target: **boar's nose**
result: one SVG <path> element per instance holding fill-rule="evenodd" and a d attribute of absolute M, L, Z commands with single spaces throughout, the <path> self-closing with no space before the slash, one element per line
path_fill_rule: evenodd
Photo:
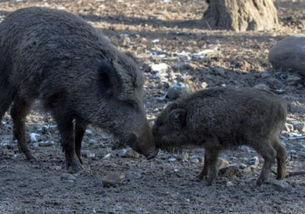
<path fill-rule="evenodd" d="M 148 160 L 152 159 L 157 156 L 157 155 L 159 151 L 159 149 L 157 148 L 155 148 L 154 151 L 151 152 L 147 155 L 145 155 L 147 159 Z"/>

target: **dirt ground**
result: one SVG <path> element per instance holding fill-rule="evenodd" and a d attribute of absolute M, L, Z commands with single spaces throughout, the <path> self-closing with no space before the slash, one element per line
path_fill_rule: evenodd
<path fill-rule="evenodd" d="M 33 162 L 26 161 L 11 136 L 12 122 L 8 113 L 3 119 L 0 130 L 0 213 L 161 213 L 285 213 L 298 214 L 305 213 L 305 175 L 288 177 L 282 184 L 270 183 L 257 187 L 254 182 L 261 170 L 263 160 L 259 156 L 259 165 L 251 165 L 250 161 L 257 157 L 257 153 L 252 149 L 245 147 L 223 153 L 221 158 L 240 171 L 229 176 L 220 175 L 214 186 L 207 186 L 204 181 L 198 182 L 197 177 L 202 167 L 202 149 L 186 150 L 182 153 L 168 153 L 161 151 L 155 159 L 149 161 L 140 156 L 124 158 L 122 154 L 125 150 L 112 150 L 113 139 L 111 135 L 93 127 L 86 132 L 83 151 L 84 172 L 73 176 L 66 172 L 63 153 L 58 142 L 58 132 L 51 116 L 35 107 L 27 119 L 27 129 L 31 140 L 30 147 L 37 160 Z M 267 58 L 269 49 L 279 40 L 289 34 L 305 34 L 305 0 L 279 0 L 275 2 L 278 9 L 281 26 L 271 32 L 252 32 L 240 33 L 211 30 L 201 19 L 203 12 L 208 6 L 201 0 L 42 0 L 0 0 L 0 21 L 12 11 L 22 7 L 41 6 L 62 9 L 78 14 L 96 27 L 101 29 L 119 48 L 132 52 L 142 62 L 145 72 L 146 106 L 148 118 L 152 121 L 169 101 L 165 96 L 169 87 L 176 82 L 181 82 L 193 90 L 218 86 L 225 87 L 266 87 L 283 97 L 289 103 L 289 115 L 282 139 L 289 153 L 288 171 L 292 172 L 305 170 L 305 87 L 295 74 L 276 71 L 271 68 Z M 122 185 L 110 188 L 103 187 L 102 178 L 111 172 L 120 172 L 125 174 L 125 179 Z M 164 63 L 165 69 L 161 71 L 152 67 Z"/>

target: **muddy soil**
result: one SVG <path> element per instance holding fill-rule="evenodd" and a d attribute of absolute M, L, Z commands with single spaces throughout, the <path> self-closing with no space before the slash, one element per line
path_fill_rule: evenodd
<path fill-rule="evenodd" d="M 254 150 L 244 147 L 221 154 L 224 161 L 239 172 L 220 175 L 214 186 L 207 186 L 204 181 L 198 182 L 197 177 L 202 168 L 202 149 L 185 150 L 181 153 L 169 153 L 161 151 L 154 160 L 147 160 L 141 156 L 122 157 L 125 150 L 112 150 L 112 145 L 116 143 L 111 134 L 93 127 L 89 128 L 85 135 L 82 152 L 85 170 L 81 174 L 69 175 L 65 168 L 64 157 L 59 142 L 56 126 L 49 114 L 42 111 L 37 103 L 27 119 L 27 130 L 29 135 L 30 147 L 37 160 L 29 163 L 18 151 L 16 142 L 12 140 L 12 122 L 8 113 L 3 119 L 0 130 L 0 213 L 229 213 L 289 213 L 298 214 L 305 213 L 305 175 L 288 177 L 281 183 L 271 182 L 258 187 L 254 183 L 260 173 L 263 161 Z M 288 35 L 305 33 L 305 0 L 276 0 L 281 26 L 270 32 L 251 32 L 239 33 L 211 30 L 201 19 L 203 12 L 208 6 L 201 0 L 55 0 L 0 0 L 0 21 L 12 11 L 22 7 L 41 6 L 62 9 L 78 14 L 96 27 L 101 29 L 120 49 L 132 52 L 143 63 L 146 79 L 146 108 L 149 119 L 153 120 L 166 104 L 170 102 L 166 97 L 168 88 L 179 81 L 193 90 L 218 86 L 223 87 L 263 87 L 281 95 L 289 103 L 289 115 L 282 139 L 289 153 L 288 172 L 305 171 L 305 87 L 295 74 L 273 70 L 267 59 L 268 51 L 278 40 Z M 125 174 L 125 181 L 117 187 L 107 188 L 103 186 L 102 177 L 112 172 L 120 172 Z M 162 63 L 166 67 L 162 71 L 153 67 Z M 250 162 L 258 157 L 259 163 L 254 164 Z"/>

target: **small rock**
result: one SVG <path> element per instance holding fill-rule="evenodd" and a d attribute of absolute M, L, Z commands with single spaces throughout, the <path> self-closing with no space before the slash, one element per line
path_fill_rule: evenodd
<path fill-rule="evenodd" d="M 139 158 L 140 156 L 141 155 L 132 149 L 130 148 L 127 149 L 123 149 L 119 151 L 118 155 L 123 158 Z"/>
<path fill-rule="evenodd" d="M 186 84 L 179 82 L 177 83 L 176 83 L 169 87 L 168 91 L 166 95 L 167 98 L 171 100 L 174 100 L 178 98 L 184 94 L 185 94 L 189 91 L 189 87 Z"/>
<path fill-rule="evenodd" d="M 198 155 L 194 155 L 190 157 L 190 161 L 193 163 L 197 163 L 201 162 L 202 158 L 197 156 Z"/>
<path fill-rule="evenodd" d="M 258 84 L 253 87 L 259 89 L 268 90 L 269 92 L 270 89 L 266 84 L 260 83 L 262 84 Z"/>
<path fill-rule="evenodd" d="M 200 86 L 201 86 L 201 89 L 204 89 L 208 87 L 208 84 L 206 82 L 202 82 Z"/>
<path fill-rule="evenodd" d="M 112 172 L 110 173 L 109 173 L 102 178 L 102 182 L 104 187 L 115 187 L 119 186 L 123 183 L 125 178 L 125 174 L 121 172 Z"/>
<path fill-rule="evenodd" d="M 77 178 L 75 178 L 77 177 L 69 173 L 63 173 L 61 177 L 61 180 L 64 180 L 70 182 L 75 182 Z"/>
<path fill-rule="evenodd" d="M 289 133 L 294 131 L 294 126 L 292 124 L 286 123 L 285 122 L 284 131 L 285 131 Z"/>
<path fill-rule="evenodd" d="M 256 156 L 255 156 L 251 158 L 248 162 L 249 165 L 257 167 L 259 163 L 259 158 Z"/>
<path fill-rule="evenodd" d="M 187 153 L 183 153 L 182 156 L 182 161 L 188 161 L 189 157 L 189 154 Z"/>
<path fill-rule="evenodd" d="M 192 68 L 188 63 L 184 62 L 182 62 L 178 63 L 178 64 L 174 66 L 174 69 L 179 70 L 177 71 L 184 70 L 192 70 Z"/>
<path fill-rule="evenodd" d="M 167 160 L 170 162 L 176 162 L 178 160 L 174 157 L 172 157 Z"/>
<path fill-rule="evenodd" d="M 234 164 L 230 165 L 220 169 L 219 171 L 219 175 L 226 177 L 231 177 L 235 176 L 240 177 L 242 175 L 242 171 L 239 169 L 238 165 Z"/>
<path fill-rule="evenodd" d="M 241 163 L 239 166 L 240 169 L 244 169 L 248 167 L 246 166 L 248 165 Z"/>
<path fill-rule="evenodd" d="M 234 186 L 233 182 L 229 181 L 227 181 L 226 184 L 227 187 Z"/>
<path fill-rule="evenodd" d="M 222 158 L 219 158 L 217 164 L 217 168 L 220 169 L 225 167 L 229 165 L 229 161 L 226 160 Z"/>
<path fill-rule="evenodd" d="M 169 69 L 169 65 L 168 65 L 164 63 L 159 63 L 161 64 L 151 64 L 150 66 L 152 71 L 159 72 L 164 72 L 168 70 Z"/>
<path fill-rule="evenodd" d="M 217 67 L 213 68 L 213 70 L 215 73 L 216 74 L 221 76 L 225 76 L 226 74 L 226 70 L 223 68 L 222 68 Z"/>
<path fill-rule="evenodd" d="M 53 145 L 56 143 L 53 141 L 41 141 L 43 142 L 39 142 L 39 146 L 42 147 L 48 147 Z"/>
<path fill-rule="evenodd" d="M 89 136 L 92 136 L 93 135 L 93 131 L 88 129 L 84 132 Z"/>
<path fill-rule="evenodd" d="M 111 157 L 112 156 L 111 153 L 106 154 L 103 158 L 103 159 L 107 159 Z"/>
<path fill-rule="evenodd" d="M 54 166 L 54 170 L 58 171 L 62 169 L 62 167 L 60 166 Z"/>
<path fill-rule="evenodd" d="M 290 184 L 285 181 L 281 180 L 272 179 L 272 180 L 268 182 L 270 183 L 279 191 L 288 191 L 292 189 L 290 188 L 292 188 Z"/>
<path fill-rule="evenodd" d="M 243 168 L 240 167 L 243 173 L 246 174 L 253 172 L 254 169 L 256 169 L 252 166 L 248 166 L 248 167 L 245 165 L 247 167 Z"/>
<path fill-rule="evenodd" d="M 159 43 L 161 41 L 159 39 L 155 39 L 150 42 L 154 43 Z"/>
<path fill-rule="evenodd" d="M 96 156 L 97 155 L 89 150 L 86 150 L 82 152 L 82 154 L 84 157 L 91 158 L 95 158 Z"/>
<path fill-rule="evenodd" d="M 296 85 L 303 79 L 301 77 L 293 75 L 294 76 L 290 75 L 287 79 L 288 85 Z"/>
<path fill-rule="evenodd" d="M 299 122 L 295 122 L 291 125 L 293 125 L 294 129 L 298 130 L 300 133 L 304 133 L 305 131 L 305 123 Z"/>
<path fill-rule="evenodd" d="M 269 54 L 269 60 L 272 65 L 275 69 L 280 69 L 286 71 L 287 71 L 291 70 L 299 73 L 300 74 L 305 75 L 305 63 L 301 63 L 305 60 L 305 36 L 304 34 L 302 35 L 295 35 L 289 36 L 279 41 L 270 49 Z"/>
<path fill-rule="evenodd" d="M 41 136 L 40 135 L 36 133 L 30 133 L 30 141 L 33 143 L 38 141 L 37 137 Z"/>

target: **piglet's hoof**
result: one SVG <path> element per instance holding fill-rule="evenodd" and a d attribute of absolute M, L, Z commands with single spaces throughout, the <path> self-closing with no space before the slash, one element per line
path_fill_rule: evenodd
<path fill-rule="evenodd" d="M 69 161 L 71 162 L 67 164 L 67 171 L 72 174 L 75 174 L 80 172 L 83 171 L 83 168 L 80 162 L 75 160 L 71 160 L 73 161 Z"/>

